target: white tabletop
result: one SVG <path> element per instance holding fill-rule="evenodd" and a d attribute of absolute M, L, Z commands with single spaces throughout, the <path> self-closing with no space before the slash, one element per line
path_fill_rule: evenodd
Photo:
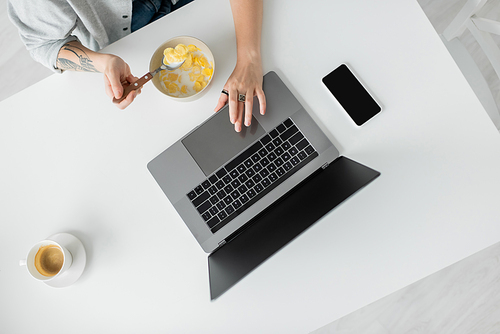
<path fill-rule="evenodd" d="M 307 333 L 499 241 L 498 206 L 500 186 L 500 136 L 415 0 L 365 1 L 361 0 L 292 2 L 287 0 L 265 1 L 263 31 L 263 71 L 275 70 L 345 156 L 382 172 L 380 177 L 327 215 L 215 301 L 210 302 L 206 256 L 146 168 L 148 162 L 213 112 L 220 91 L 235 65 L 235 36 L 228 0 L 199 0 L 106 48 L 105 52 L 118 54 L 128 62 L 137 77 L 147 72 L 151 55 L 162 42 L 176 35 L 192 35 L 204 41 L 213 51 L 217 70 L 209 91 L 196 102 L 176 103 L 161 95 L 151 83 L 145 86 L 139 98 L 125 111 L 115 108 L 104 93 L 101 74 L 71 73 L 52 76 L 0 103 L 0 333 Z M 70 287 L 57 289 L 35 281 L 18 264 L 34 243 L 58 232 L 69 232 L 81 239 L 87 251 L 87 266 L 81 278 Z M 322 84 L 320 79 L 343 61 L 350 64 L 383 106 L 383 112 L 361 127 L 355 126 Z"/>

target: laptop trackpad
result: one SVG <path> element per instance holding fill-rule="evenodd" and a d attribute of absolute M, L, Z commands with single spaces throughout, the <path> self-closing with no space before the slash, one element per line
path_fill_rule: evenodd
<path fill-rule="evenodd" d="M 265 134 L 264 128 L 258 123 L 257 119 L 252 116 L 252 122 L 250 127 L 242 126 L 241 132 L 237 133 L 234 129 L 234 125 L 229 122 L 227 108 L 224 108 L 181 141 L 206 176 L 211 174 L 234 157 L 241 151 Z"/>

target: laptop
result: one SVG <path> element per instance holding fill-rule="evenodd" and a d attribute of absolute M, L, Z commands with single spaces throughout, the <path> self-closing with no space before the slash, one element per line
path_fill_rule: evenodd
<path fill-rule="evenodd" d="M 229 121 L 227 105 L 161 153 L 148 164 L 148 169 L 204 251 L 213 255 L 231 240 L 246 232 L 247 225 L 261 217 L 262 213 L 277 203 L 290 192 L 319 170 L 323 170 L 339 157 L 339 151 L 328 138 L 275 72 L 268 72 L 263 79 L 263 89 L 265 93 L 267 106 L 266 115 L 260 115 L 258 99 L 254 97 L 254 104 L 251 126 L 245 127 L 238 133 L 234 131 L 234 127 Z M 250 242 L 251 248 L 257 243 Z"/>

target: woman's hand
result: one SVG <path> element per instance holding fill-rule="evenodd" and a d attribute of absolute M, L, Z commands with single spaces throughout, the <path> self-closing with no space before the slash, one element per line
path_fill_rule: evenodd
<path fill-rule="evenodd" d="M 260 112 L 263 116 L 266 111 L 266 102 L 265 95 L 262 88 L 263 76 L 260 47 L 261 39 L 263 8 L 262 0 L 230 0 L 231 7 L 235 28 L 237 52 L 237 60 L 235 68 L 226 83 L 217 104 L 215 110 L 217 111 L 229 102 L 229 114 L 230 122 L 234 125 L 235 131 L 240 132 L 243 124 L 248 127 L 251 123 L 253 104 L 253 97 L 257 95 L 260 107 Z"/>
<path fill-rule="evenodd" d="M 118 99 L 121 98 L 125 87 L 129 86 L 132 83 L 139 79 L 139 78 L 132 75 L 128 64 L 119 57 L 112 55 L 108 55 L 109 57 L 103 70 L 105 89 L 106 93 L 109 97 Z M 119 109 L 123 109 L 132 103 L 136 96 L 141 93 L 141 88 L 136 90 L 132 90 L 124 100 L 117 104 L 116 104 Z"/>
<path fill-rule="evenodd" d="M 69 70 L 87 72 L 99 72 L 103 73 L 106 93 L 109 97 L 120 99 L 123 93 L 123 86 L 127 86 L 131 83 L 136 81 L 138 78 L 132 75 L 128 64 L 122 59 L 115 55 L 95 52 L 85 47 L 78 41 L 72 41 L 62 46 L 58 54 L 57 63 L 57 67 L 62 70 Z M 132 91 L 124 100 L 117 104 L 118 108 L 123 109 L 127 107 L 135 98 L 140 92 L 140 88 L 136 91 Z"/>
<path fill-rule="evenodd" d="M 251 123 L 253 106 L 253 97 L 257 95 L 260 107 L 260 113 L 264 116 L 266 109 L 266 102 L 265 95 L 262 89 L 262 83 L 263 79 L 261 62 L 259 57 L 250 58 L 238 62 L 234 70 L 224 86 L 224 90 L 229 94 L 222 93 L 218 101 L 215 111 L 219 110 L 227 103 L 229 103 L 229 118 L 231 123 L 234 124 L 235 131 L 240 132 L 243 124 L 248 127 Z M 240 102 L 238 98 L 240 94 L 245 95 L 245 102 Z"/>

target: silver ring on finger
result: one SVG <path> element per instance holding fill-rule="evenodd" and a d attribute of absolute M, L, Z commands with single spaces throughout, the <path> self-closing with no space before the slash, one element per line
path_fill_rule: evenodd
<path fill-rule="evenodd" d="M 244 94 L 239 94 L 238 97 L 238 101 L 241 102 L 245 102 L 245 98 L 246 98 Z"/>

